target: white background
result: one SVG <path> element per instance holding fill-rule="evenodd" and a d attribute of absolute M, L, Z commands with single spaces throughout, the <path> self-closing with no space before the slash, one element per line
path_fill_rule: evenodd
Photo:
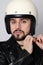
<path fill-rule="evenodd" d="M 7 34 L 5 27 L 4 19 L 5 15 L 5 9 L 9 1 L 12 1 L 10 0 L 0 0 L 0 41 L 4 41 L 9 39 L 10 35 Z M 37 7 L 39 13 L 38 24 L 36 28 L 36 35 L 41 33 L 42 35 L 43 33 L 43 0 L 33 0 L 33 1 Z"/>

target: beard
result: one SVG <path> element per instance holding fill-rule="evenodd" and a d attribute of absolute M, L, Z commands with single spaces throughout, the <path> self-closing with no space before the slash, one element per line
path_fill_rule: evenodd
<path fill-rule="evenodd" d="M 26 35 L 21 37 L 20 39 L 18 34 L 17 37 L 14 38 L 18 41 L 21 41 L 25 39 Z"/>
<path fill-rule="evenodd" d="M 18 34 L 15 35 L 15 33 L 19 30 L 15 30 L 13 33 L 14 38 L 15 36 L 16 41 L 23 41 L 29 33 L 28 33 L 25 35 L 24 31 L 20 30 L 19 31 L 23 34 L 20 38 L 20 35 Z"/>

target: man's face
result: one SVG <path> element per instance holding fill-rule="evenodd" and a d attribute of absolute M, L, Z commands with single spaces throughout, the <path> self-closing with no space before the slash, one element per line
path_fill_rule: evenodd
<path fill-rule="evenodd" d="M 23 40 L 23 38 L 25 38 L 27 34 L 31 33 L 30 32 L 31 20 L 28 18 L 11 18 L 10 21 L 10 29 L 12 34 L 16 39 L 17 40 Z"/>

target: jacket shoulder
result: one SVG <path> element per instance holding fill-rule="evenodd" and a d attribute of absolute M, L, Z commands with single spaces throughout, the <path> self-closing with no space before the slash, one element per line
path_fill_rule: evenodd
<path fill-rule="evenodd" d="M 4 41 L 0 42 L 0 51 L 5 52 L 7 52 L 9 47 L 11 46 L 9 45 L 10 41 L 8 40 L 6 41 Z"/>
<path fill-rule="evenodd" d="M 0 46 L 8 46 L 11 41 L 11 39 L 7 39 L 9 40 L 3 41 L 0 42 Z"/>

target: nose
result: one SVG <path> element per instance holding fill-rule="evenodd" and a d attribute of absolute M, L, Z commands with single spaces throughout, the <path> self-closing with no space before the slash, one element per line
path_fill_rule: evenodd
<path fill-rule="evenodd" d="M 19 21 L 16 26 L 17 29 L 20 29 L 21 27 L 21 25 Z"/>

